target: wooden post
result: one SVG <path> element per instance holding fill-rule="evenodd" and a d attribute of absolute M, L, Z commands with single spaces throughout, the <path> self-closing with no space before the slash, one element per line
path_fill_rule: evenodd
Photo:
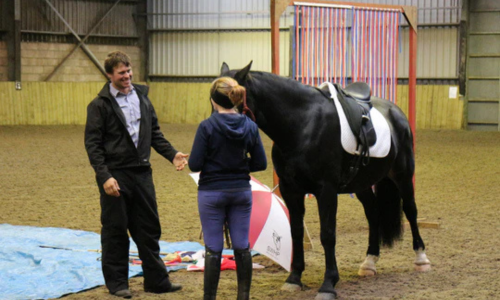
<path fill-rule="evenodd" d="M 409 66 L 409 118 L 410 126 L 412 130 L 414 140 L 415 142 L 416 130 L 416 71 L 417 67 L 416 63 L 417 57 L 417 35 L 416 30 L 410 29 L 410 42 L 409 55 L 410 59 Z"/>
<path fill-rule="evenodd" d="M 280 71 L 279 59 L 280 47 L 279 49 L 280 44 L 279 27 L 280 16 L 289 4 L 289 0 L 271 0 L 271 6 L 270 10 L 271 18 L 271 43 L 272 49 L 271 53 L 272 63 L 272 73 L 279 75 Z M 273 169 L 273 188 L 279 184 L 279 179 L 275 171 Z M 275 189 L 275 194 L 281 197 L 280 189 Z"/>
<path fill-rule="evenodd" d="M 5 4 L 6 8 L 0 17 L 4 17 L 8 19 L 7 26 L 7 55 L 8 59 L 7 76 L 9 81 L 16 81 L 16 89 L 18 83 L 20 86 L 21 78 L 21 4 L 20 6 L 21 0 L 11 0 Z"/>
<path fill-rule="evenodd" d="M 413 136 L 415 142 L 416 130 L 416 88 L 417 66 L 417 8 L 409 6 L 403 6 L 404 15 L 410 26 L 409 49 L 409 104 L 408 117 Z M 415 148 L 415 145 L 412 146 Z"/>
<path fill-rule="evenodd" d="M 145 81 L 145 82 L 149 81 L 149 41 L 150 35 L 147 26 L 147 17 L 148 19 L 147 10 L 147 1 L 140 1 L 137 5 L 137 16 L 136 21 L 139 34 L 140 59 L 142 63 L 140 72 L 141 76 L 140 80 Z"/>
<path fill-rule="evenodd" d="M 271 48 L 272 62 L 272 73 L 279 75 L 280 70 L 279 59 L 279 55 L 280 51 L 279 44 L 280 39 L 279 34 L 279 27 L 280 17 L 283 12 L 289 4 L 293 3 L 293 1 L 285 0 L 271 0 L 270 14 L 271 18 L 271 42 L 272 50 Z"/>

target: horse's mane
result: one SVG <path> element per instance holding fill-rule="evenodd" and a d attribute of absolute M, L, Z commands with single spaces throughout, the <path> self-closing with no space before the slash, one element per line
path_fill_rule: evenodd
<path fill-rule="evenodd" d="M 304 93 L 310 91 L 315 88 L 308 85 L 303 84 L 300 82 L 289 77 L 286 77 L 267 72 L 259 71 L 250 71 L 250 78 L 254 77 L 260 82 L 265 82 L 272 86 L 276 89 L 280 89 L 287 90 L 291 93 L 297 93 L 302 92 Z M 254 80 L 250 80 L 251 82 Z"/>
<path fill-rule="evenodd" d="M 287 83 L 291 83 L 297 85 L 303 86 L 303 84 L 289 77 L 281 76 L 273 73 L 260 71 L 250 71 L 251 76 L 252 75 L 263 76 L 261 77 L 273 79 L 277 81 L 282 81 Z"/>
<path fill-rule="evenodd" d="M 317 87 L 305 84 L 289 77 L 280 76 L 273 73 L 258 71 L 250 71 L 249 73 L 250 85 L 254 85 L 254 91 L 258 92 L 263 91 L 268 91 L 270 90 L 279 92 L 282 96 L 286 96 L 287 101 L 294 101 L 295 103 L 320 102 L 332 102 L 332 98 L 331 98 Z M 264 84 L 266 88 L 258 85 L 259 84 Z M 265 97 L 270 95 L 261 95 Z M 257 79 L 255 81 L 251 78 Z M 254 84 L 258 81 L 258 84 Z"/>

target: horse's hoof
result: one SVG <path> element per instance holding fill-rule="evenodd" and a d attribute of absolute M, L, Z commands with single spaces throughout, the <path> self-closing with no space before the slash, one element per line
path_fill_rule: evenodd
<path fill-rule="evenodd" d="M 337 297 L 336 293 L 321 293 L 321 292 L 316 295 L 315 300 L 332 300 L 337 299 Z"/>
<path fill-rule="evenodd" d="M 372 269 L 364 269 L 360 268 L 358 272 L 358 275 L 363 277 L 367 277 L 374 276 L 377 274 L 376 270 Z"/>
<path fill-rule="evenodd" d="M 367 255 L 358 272 L 358 275 L 367 277 L 370 276 L 374 276 L 377 274 L 376 267 L 376 263 L 379 259 L 379 257 L 374 255 Z"/>
<path fill-rule="evenodd" d="M 299 285 L 298 284 L 284 283 L 284 284 L 281 288 L 282 291 L 293 292 L 297 292 L 302 290 L 302 287 Z"/>
<path fill-rule="evenodd" d="M 421 249 L 417 249 L 419 250 L 415 251 L 416 255 L 416 258 L 414 262 L 415 268 L 416 271 L 421 272 L 427 272 L 431 270 L 431 264 L 425 253 L 425 251 Z"/>
<path fill-rule="evenodd" d="M 427 272 L 431 270 L 431 264 L 420 264 L 422 265 L 415 264 L 415 266 L 414 266 L 416 271 L 419 272 Z"/>

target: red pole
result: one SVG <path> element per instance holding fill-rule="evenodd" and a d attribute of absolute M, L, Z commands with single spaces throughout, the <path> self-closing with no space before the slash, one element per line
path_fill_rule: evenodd
<path fill-rule="evenodd" d="M 279 54 L 280 52 L 279 48 L 280 44 L 279 28 L 280 14 L 276 14 L 277 4 L 281 4 L 279 3 L 284 1 L 271 0 L 271 6 L 270 10 L 271 16 L 271 50 L 272 62 L 272 73 L 276 74 L 280 74 L 279 58 Z M 279 182 L 279 179 L 275 171 L 273 169 L 273 188 L 277 186 Z M 279 189 L 276 189 L 275 192 L 278 196 L 281 196 Z"/>
<path fill-rule="evenodd" d="M 415 145 L 416 123 L 416 82 L 417 60 L 417 34 L 415 28 L 410 28 L 409 45 L 409 80 L 409 109 L 408 113 L 410 126 L 413 134 Z"/>
<path fill-rule="evenodd" d="M 409 45 L 410 43 L 409 52 L 409 59 L 410 57 L 409 66 L 409 119 L 410 127 L 412 131 L 413 135 L 413 149 L 415 154 L 416 124 L 416 87 L 417 51 L 417 37 L 416 28 L 411 28 L 410 30 Z M 415 173 L 413 179 L 413 185 L 415 190 Z"/>
<path fill-rule="evenodd" d="M 273 2 L 271 6 L 271 35 L 272 57 L 272 73 L 277 74 L 279 74 L 280 69 L 279 62 L 279 50 L 280 52 L 279 45 L 279 14 L 277 17 L 275 13 L 276 7 L 273 0 L 272 2 Z"/>

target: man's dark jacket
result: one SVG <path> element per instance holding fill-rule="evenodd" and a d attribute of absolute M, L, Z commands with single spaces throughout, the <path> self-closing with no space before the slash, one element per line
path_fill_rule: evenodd
<path fill-rule="evenodd" d="M 160 129 L 155 111 L 147 95 L 149 90 L 147 86 L 134 84 L 140 103 L 141 116 L 138 146 L 136 148 L 127 129 L 125 117 L 119 105 L 110 92 L 110 83 L 108 82 L 93 101 L 87 106 L 87 118 L 85 130 L 85 145 L 91 164 L 95 171 L 97 180 L 101 187 L 112 175 L 109 170 L 146 166 L 150 166 L 151 146 L 161 155 L 172 162 L 177 152 L 173 146 L 166 140 Z"/>

